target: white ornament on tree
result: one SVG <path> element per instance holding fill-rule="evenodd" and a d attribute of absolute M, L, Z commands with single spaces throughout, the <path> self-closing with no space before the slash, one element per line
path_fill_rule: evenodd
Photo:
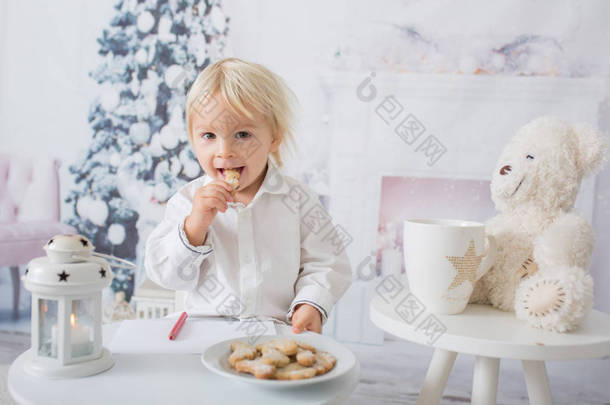
<path fill-rule="evenodd" d="M 181 105 L 176 105 L 171 112 L 170 119 L 168 125 L 172 126 L 177 137 L 179 142 L 187 142 L 188 138 L 183 117 L 184 113 Z"/>
<path fill-rule="evenodd" d="M 136 0 L 126 0 L 125 2 L 124 0 L 121 10 L 123 12 L 129 12 L 134 13 L 136 10 L 138 3 L 138 1 Z"/>
<path fill-rule="evenodd" d="M 104 86 L 100 98 L 100 103 L 103 109 L 107 111 L 113 111 L 118 105 L 120 101 L 120 96 L 118 92 L 114 87 L 110 86 Z"/>
<path fill-rule="evenodd" d="M 191 160 L 183 164 L 183 172 L 186 176 L 190 178 L 194 178 L 199 174 L 200 170 L 200 168 L 197 162 Z"/>
<path fill-rule="evenodd" d="M 183 109 L 181 105 L 177 105 L 171 110 L 169 123 L 176 126 L 182 126 L 184 121 L 183 120 Z"/>
<path fill-rule="evenodd" d="M 176 35 L 170 32 L 172 24 L 172 21 L 168 17 L 164 16 L 160 20 L 158 27 L 158 36 L 159 40 L 167 42 L 172 42 L 176 41 Z"/>
<path fill-rule="evenodd" d="M 175 127 L 171 125 L 166 125 L 161 128 L 160 134 L 160 138 L 161 144 L 165 149 L 169 150 L 173 149 L 178 145 L 179 137 L 180 136 L 177 132 Z"/>
<path fill-rule="evenodd" d="M 114 245 L 119 245 L 123 243 L 125 239 L 126 234 L 124 226 L 121 224 L 116 223 L 109 226 L 107 236 L 108 240 Z"/>
<path fill-rule="evenodd" d="M 121 156 L 119 153 L 115 152 L 116 153 L 112 153 L 109 158 L 109 164 L 114 167 L 118 167 L 120 165 L 121 161 Z"/>
<path fill-rule="evenodd" d="M 185 71 L 181 66 L 177 65 L 172 65 L 167 68 L 164 77 L 164 79 L 167 86 L 173 89 L 178 89 L 183 88 L 186 78 Z"/>
<path fill-rule="evenodd" d="M 168 160 L 164 160 L 160 162 L 159 162 L 156 167 L 154 173 L 154 177 L 155 181 L 159 182 L 163 182 L 164 177 L 170 177 L 169 164 Z"/>
<path fill-rule="evenodd" d="M 164 202 L 168 200 L 170 196 L 170 189 L 166 183 L 164 182 L 160 182 L 155 185 L 154 190 L 154 195 L 155 199 L 161 202 Z"/>
<path fill-rule="evenodd" d="M 200 172 L 200 168 L 198 163 L 192 156 L 189 149 L 185 148 L 180 152 L 179 157 L 180 161 L 182 164 L 182 173 L 189 178 L 194 178 L 198 176 Z"/>
<path fill-rule="evenodd" d="M 76 208 L 78 215 L 82 217 L 87 218 L 94 224 L 98 226 L 104 226 L 106 220 L 108 216 L 108 206 L 103 200 L 97 199 L 89 195 L 85 195 L 85 196 L 78 198 Z"/>
<path fill-rule="evenodd" d="M 148 56 L 148 52 L 143 47 L 136 52 L 135 57 L 136 61 L 140 64 L 143 65 L 147 63 Z"/>
<path fill-rule="evenodd" d="M 220 8 L 216 6 L 211 9 L 210 15 L 211 21 L 213 26 L 217 32 L 223 32 L 226 28 L 226 21 L 225 16 L 221 9 Z"/>
<path fill-rule="evenodd" d="M 187 45 L 188 52 L 196 57 L 196 61 L 197 65 L 202 65 L 208 55 L 205 37 L 200 33 L 196 33 L 198 34 L 193 35 L 188 38 Z"/>
<path fill-rule="evenodd" d="M 159 157 L 163 156 L 167 153 L 166 152 L 163 148 L 161 142 L 161 138 L 159 133 L 156 133 L 152 135 L 150 145 L 145 149 L 151 156 L 155 157 Z"/>
<path fill-rule="evenodd" d="M 147 74 L 149 78 L 142 80 L 141 87 L 141 93 L 143 94 L 145 102 L 147 103 L 149 111 L 154 112 L 156 108 L 157 98 L 158 89 L 161 81 L 158 75 L 152 70 L 148 68 Z"/>
<path fill-rule="evenodd" d="M 149 125 L 145 122 L 138 122 L 131 125 L 129 132 L 130 137 L 134 143 L 140 145 L 145 143 L 149 140 L 150 136 L 150 129 Z"/>
<path fill-rule="evenodd" d="M 153 15 L 149 12 L 144 12 L 138 17 L 137 22 L 137 26 L 139 31 L 145 34 L 149 32 L 153 27 L 155 22 L 155 19 Z"/>
<path fill-rule="evenodd" d="M 143 154 L 139 152 L 132 154 L 132 161 L 137 164 L 142 164 L 145 160 L 145 158 Z"/>

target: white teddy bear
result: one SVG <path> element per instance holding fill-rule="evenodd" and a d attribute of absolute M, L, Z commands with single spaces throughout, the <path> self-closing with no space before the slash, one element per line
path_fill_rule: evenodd
<path fill-rule="evenodd" d="M 573 126 L 555 117 L 541 117 L 522 127 L 506 146 L 500 157 L 491 182 L 491 194 L 499 214 L 486 223 L 486 231 L 495 237 L 497 244 L 497 259 L 491 270 L 476 283 L 470 302 L 477 303 L 490 303 L 495 307 L 507 311 L 515 310 L 516 316 L 535 327 L 561 332 L 573 329 L 591 311 L 593 299 L 593 281 L 588 271 L 595 240 L 594 231 L 588 222 L 572 210 L 583 177 L 596 171 L 602 164 L 605 158 L 606 143 L 599 133 L 587 126 Z"/>

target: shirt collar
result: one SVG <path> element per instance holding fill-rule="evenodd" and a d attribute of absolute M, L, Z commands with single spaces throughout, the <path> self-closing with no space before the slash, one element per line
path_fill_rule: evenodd
<path fill-rule="evenodd" d="M 279 167 L 278 168 L 271 158 L 268 158 L 268 167 L 266 175 L 259 192 L 266 192 L 274 194 L 287 194 L 289 190 L 289 186 L 286 178 Z"/>

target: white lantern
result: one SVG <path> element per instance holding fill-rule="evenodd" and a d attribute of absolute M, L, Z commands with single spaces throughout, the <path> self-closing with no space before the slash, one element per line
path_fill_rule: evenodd
<path fill-rule="evenodd" d="M 32 293 L 31 336 L 31 347 L 26 353 L 24 368 L 29 374 L 54 378 L 71 378 L 87 376 L 102 372 L 112 367 L 114 363 L 110 351 L 102 346 L 102 290 L 110 285 L 113 275 L 109 264 L 103 257 L 110 258 L 126 264 L 120 267 L 133 267 L 134 265 L 126 261 L 94 252 L 94 247 L 88 239 L 80 235 L 56 235 L 44 246 L 47 256 L 34 259 L 29 263 L 25 274 L 22 278 L 25 288 Z"/>

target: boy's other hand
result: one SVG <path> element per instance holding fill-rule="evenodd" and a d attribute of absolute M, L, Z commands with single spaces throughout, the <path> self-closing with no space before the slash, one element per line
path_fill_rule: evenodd
<path fill-rule="evenodd" d="M 321 333 L 322 325 L 322 318 L 320 312 L 313 306 L 306 304 L 298 304 L 295 308 L 292 317 L 292 332 L 298 334 L 305 330 Z"/>

